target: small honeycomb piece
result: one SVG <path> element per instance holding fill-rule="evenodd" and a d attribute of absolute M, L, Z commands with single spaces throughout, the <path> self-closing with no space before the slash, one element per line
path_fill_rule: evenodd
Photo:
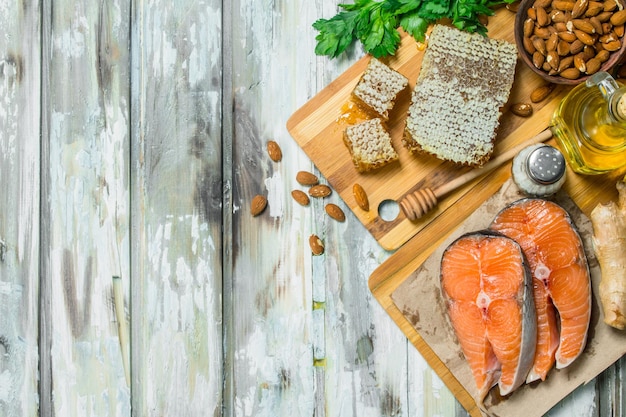
<path fill-rule="evenodd" d="M 375 118 L 347 127 L 344 133 L 344 141 L 350 152 L 355 168 L 360 172 L 367 172 L 381 167 L 399 159 L 391 141 L 391 137 L 385 128 L 381 118 Z"/>
<path fill-rule="evenodd" d="M 354 89 L 352 95 L 356 102 L 386 121 L 389 119 L 389 111 L 393 108 L 396 98 L 401 91 L 405 89 L 408 84 L 408 79 L 376 58 L 372 57 L 366 69 Z"/>

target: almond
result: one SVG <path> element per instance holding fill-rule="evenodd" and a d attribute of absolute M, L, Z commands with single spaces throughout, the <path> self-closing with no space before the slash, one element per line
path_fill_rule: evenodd
<path fill-rule="evenodd" d="M 581 30 L 575 30 L 573 31 L 576 36 L 582 43 L 586 45 L 590 45 L 590 46 L 595 44 L 595 37 L 592 36 L 588 33 Z"/>
<path fill-rule="evenodd" d="M 611 24 L 615 26 L 619 26 L 625 24 L 626 22 L 626 9 L 625 9 L 614 13 L 610 18 L 609 20 Z"/>
<path fill-rule="evenodd" d="M 572 18 L 576 18 L 583 15 L 587 10 L 589 4 L 589 0 L 577 0 L 574 5 L 572 11 Z"/>
<path fill-rule="evenodd" d="M 574 67 L 576 68 L 581 72 L 586 72 L 586 64 L 584 56 L 585 55 L 581 52 L 574 56 Z"/>
<path fill-rule="evenodd" d="M 539 51 L 535 51 L 537 52 L 534 52 L 532 57 L 533 65 L 537 68 L 542 68 L 543 64 L 544 64 L 545 58 L 543 54 L 542 55 Z"/>
<path fill-rule="evenodd" d="M 538 87 L 534 90 L 531 92 L 530 96 L 531 102 L 536 103 L 543 101 L 551 92 L 554 88 L 554 84 L 545 84 L 543 85 Z"/>
<path fill-rule="evenodd" d="M 345 221 L 345 215 L 342 209 L 338 206 L 332 203 L 329 203 L 325 206 L 325 210 L 328 215 L 335 220 L 341 222 Z"/>
<path fill-rule="evenodd" d="M 552 3 L 553 4 L 553 8 L 562 11 L 573 11 L 575 4 L 576 3 L 564 0 L 560 1 L 557 0 Z"/>
<path fill-rule="evenodd" d="M 596 33 L 600 35 L 602 35 L 604 34 L 604 30 L 601 22 L 595 17 L 591 17 L 589 20 L 589 22 L 593 27 Z"/>
<path fill-rule="evenodd" d="M 603 11 L 604 11 L 604 4 L 600 2 L 590 1 L 586 11 L 584 15 L 588 17 L 592 17 L 596 16 Z"/>
<path fill-rule="evenodd" d="M 548 8 L 551 6 L 552 2 L 552 0 L 535 0 L 534 4 L 534 7 L 539 7 Z"/>
<path fill-rule="evenodd" d="M 596 53 L 596 51 L 594 47 L 586 45 L 583 49 L 584 60 L 587 61 L 590 59 L 595 57 Z"/>
<path fill-rule="evenodd" d="M 296 176 L 296 181 L 302 185 L 306 186 L 310 186 L 318 184 L 319 181 L 317 176 L 307 171 L 299 171 Z"/>
<path fill-rule="evenodd" d="M 282 158 L 282 151 L 279 145 L 275 141 L 271 140 L 270 139 L 267 143 L 267 151 L 269 156 L 271 160 L 275 162 L 279 162 Z"/>
<path fill-rule="evenodd" d="M 532 35 L 534 28 L 534 22 L 532 19 L 528 18 L 524 21 L 523 30 L 524 36 L 529 37 Z"/>
<path fill-rule="evenodd" d="M 592 58 L 586 62 L 586 73 L 589 75 L 596 73 L 600 68 L 602 64 L 600 60 L 596 58 Z"/>
<path fill-rule="evenodd" d="M 606 62 L 609 58 L 610 56 L 610 52 L 606 50 L 602 50 L 598 52 L 595 58 L 599 60 L 602 63 Z"/>
<path fill-rule="evenodd" d="M 316 198 L 322 198 L 326 197 L 330 195 L 332 191 L 330 187 L 324 184 L 319 184 L 312 186 L 309 190 L 309 195 Z"/>
<path fill-rule="evenodd" d="M 524 48 L 529 55 L 535 54 L 536 50 L 531 39 L 528 37 L 524 37 L 523 40 L 523 44 Z"/>
<path fill-rule="evenodd" d="M 308 195 L 304 192 L 300 190 L 293 190 L 291 193 L 293 199 L 299 204 L 303 206 L 305 206 L 309 205 L 310 201 Z"/>
<path fill-rule="evenodd" d="M 311 249 L 313 255 L 316 256 L 322 255 L 324 252 L 324 244 L 320 238 L 316 235 L 314 234 L 309 237 L 309 245 Z"/>
<path fill-rule="evenodd" d="M 546 48 L 548 52 L 556 50 L 559 40 L 558 34 L 555 31 L 546 42 Z"/>
<path fill-rule="evenodd" d="M 550 23 L 550 19 L 546 11 L 543 7 L 537 7 L 536 10 L 536 14 L 537 24 L 542 27 L 546 26 Z"/>
<path fill-rule="evenodd" d="M 615 10 L 618 6 L 618 1 L 616 0 L 608 0 L 604 1 L 604 12 L 611 12 Z"/>
<path fill-rule="evenodd" d="M 605 11 L 601 13 L 596 16 L 600 22 L 604 23 L 605 22 L 609 22 L 609 21 L 613 14 L 611 11 L 606 11 L 605 9 Z M 607 1 L 605 4 L 610 2 Z"/>
<path fill-rule="evenodd" d="M 578 39 L 575 40 L 575 41 L 570 44 L 570 52 L 573 56 L 574 55 L 582 51 L 585 45 Z"/>
<path fill-rule="evenodd" d="M 550 14 L 551 21 L 554 23 L 564 23 L 569 20 L 570 16 L 566 13 L 562 11 L 555 9 L 553 9 Z"/>
<path fill-rule="evenodd" d="M 559 65 L 560 59 L 560 58 L 557 52 L 553 50 L 548 52 L 546 57 L 546 61 L 550 66 L 552 69 L 557 70 Z"/>
<path fill-rule="evenodd" d="M 557 45 L 557 52 L 559 55 L 564 57 L 570 54 L 570 45 L 567 41 L 561 40 Z"/>
<path fill-rule="evenodd" d="M 577 39 L 575 34 L 571 32 L 567 31 L 562 31 L 558 33 L 559 37 L 563 40 L 570 43 L 575 41 Z"/>
<path fill-rule="evenodd" d="M 574 57 L 570 55 L 561 59 L 557 71 L 559 73 L 566 69 L 571 67 L 573 65 Z"/>
<path fill-rule="evenodd" d="M 541 53 L 543 55 L 545 55 L 547 51 L 545 44 L 545 40 L 537 36 L 536 36 L 532 38 L 533 45 L 537 51 Z"/>
<path fill-rule="evenodd" d="M 612 41 L 605 44 L 603 44 L 604 49 L 608 51 L 613 52 L 619 50 L 621 47 L 621 42 L 618 40 L 614 40 L 616 41 Z"/>
<path fill-rule="evenodd" d="M 534 36 L 540 38 L 544 40 L 547 40 L 551 35 L 553 31 L 553 29 L 546 27 L 542 27 L 536 26 L 534 30 L 533 31 Z"/>
<path fill-rule="evenodd" d="M 516 115 L 522 117 L 527 117 L 531 116 L 533 112 L 533 108 L 531 104 L 525 103 L 515 103 L 511 105 L 511 111 Z"/>
<path fill-rule="evenodd" d="M 573 22 L 572 23 L 575 28 L 580 30 L 588 34 L 592 34 L 596 33 L 595 27 L 594 26 L 589 20 L 581 19 L 575 19 L 571 21 Z M 598 23 L 600 23 L 599 20 Z"/>
<path fill-rule="evenodd" d="M 580 77 L 580 71 L 576 68 L 572 67 L 565 70 L 560 73 L 561 77 L 568 79 L 576 79 Z"/>
<path fill-rule="evenodd" d="M 356 182 L 353 186 L 353 193 L 355 200 L 357 204 L 361 209 L 365 211 L 369 211 L 369 201 L 367 195 L 365 191 L 361 185 L 357 183 Z"/>
<path fill-rule="evenodd" d="M 251 204 L 251 206 L 250 211 L 252 216 L 257 216 L 262 213 L 265 209 L 267 205 L 267 198 L 261 195 L 257 195 L 252 199 Z"/>

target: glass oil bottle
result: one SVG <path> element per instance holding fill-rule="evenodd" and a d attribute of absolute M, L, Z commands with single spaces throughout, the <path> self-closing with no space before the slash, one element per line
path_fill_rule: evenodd
<path fill-rule="evenodd" d="M 561 149 L 569 165 L 575 172 L 589 175 L 606 173 L 626 165 L 626 87 L 618 83 L 607 72 L 598 72 L 574 88 L 560 103 L 552 118 L 551 127 L 557 143 Z"/>

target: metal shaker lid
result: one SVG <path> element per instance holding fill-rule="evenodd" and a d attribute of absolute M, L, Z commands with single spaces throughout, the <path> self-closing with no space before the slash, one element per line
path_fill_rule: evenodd
<path fill-rule="evenodd" d="M 530 177 L 539 184 L 553 184 L 564 176 L 566 166 L 563 154 L 557 149 L 549 145 L 543 145 L 533 150 L 527 157 L 527 171 Z"/>

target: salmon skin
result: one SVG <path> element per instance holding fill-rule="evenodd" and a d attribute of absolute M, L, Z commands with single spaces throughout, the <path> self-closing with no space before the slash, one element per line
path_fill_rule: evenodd
<path fill-rule="evenodd" d="M 523 384 L 532 365 L 536 346 L 536 321 L 532 287 L 532 277 L 522 249 L 514 240 L 494 231 L 484 230 L 462 235 L 447 247 L 442 256 L 440 277 L 442 291 L 450 320 L 477 385 L 480 405 L 491 388 L 498 383 L 501 395 L 507 395 Z"/>
<path fill-rule="evenodd" d="M 556 361 L 556 368 L 564 368 L 573 362 L 582 352 L 586 344 L 591 312 L 591 281 L 586 257 L 581 239 L 568 213 L 556 203 L 538 198 L 526 198 L 512 203 L 503 209 L 492 222 L 490 229 L 497 231 L 517 241 L 522 248 L 528 261 L 533 278 L 533 289 L 537 315 L 537 347 L 533 366 L 526 381 L 544 380 Z"/>

